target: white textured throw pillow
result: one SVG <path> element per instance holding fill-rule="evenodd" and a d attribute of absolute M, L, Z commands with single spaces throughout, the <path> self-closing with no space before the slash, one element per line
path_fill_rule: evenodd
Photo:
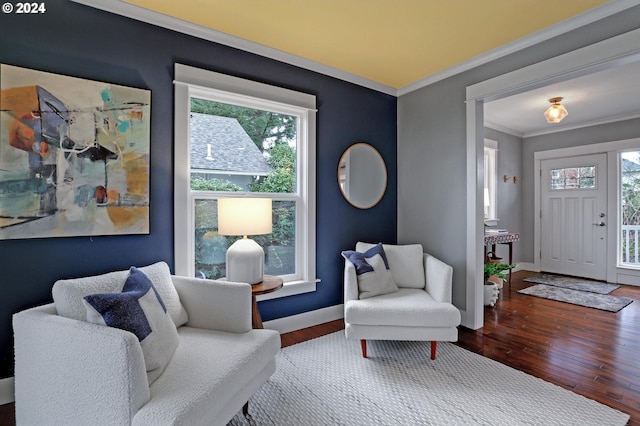
<path fill-rule="evenodd" d="M 58 315 L 82 321 L 86 321 L 86 312 L 83 300 L 85 295 L 100 293 L 121 292 L 129 273 L 128 269 L 99 275 L 72 279 L 60 280 L 55 283 L 52 290 L 52 294 Z M 176 327 L 183 325 L 188 321 L 187 313 L 180 301 L 177 291 L 173 285 L 168 265 L 163 261 L 139 268 L 152 282 L 163 300 Z"/>
<path fill-rule="evenodd" d="M 386 268 L 383 258 L 380 254 L 377 254 L 370 258 L 366 259 L 366 262 L 373 267 L 373 271 L 364 273 L 357 276 L 359 292 L 359 299 L 364 299 L 380 295 L 398 291 L 398 287 L 394 280 L 390 270 Z"/>
<path fill-rule="evenodd" d="M 385 252 L 393 277 L 398 287 L 403 288 L 425 288 L 426 284 L 423 253 L 423 248 L 421 244 L 393 245 L 383 244 L 383 248 Z M 365 251 L 377 244 L 358 242 L 355 249 L 359 252 Z"/>
<path fill-rule="evenodd" d="M 113 293 L 104 293 L 88 295 L 83 298 L 83 303 L 86 309 L 86 318 L 88 322 L 118 328 L 135 334 L 140 343 L 144 357 L 149 384 L 153 383 L 161 374 L 170 360 L 177 347 L 179 340 L 176 328 L 160 295 L 149 278 L 139 269 L 132 267 L 121 292 Z"/>
<path fill-rule="evenodd" d="M 165 304 L 168 311 L 176 327 L 179 327 L 187 323 L 188 319 L 187 313 L 180 301 L 179 296 L 173 284 L 169 267 L 166 262 L 162 261 L 150 265 L 139 268 L 151 281 Z"/>

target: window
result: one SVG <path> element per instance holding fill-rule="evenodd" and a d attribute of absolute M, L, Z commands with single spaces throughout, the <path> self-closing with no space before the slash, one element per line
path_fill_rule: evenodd
<path fill-rule="evenodd" d="M 619 198 L 620 205 L 619 210 L 621 215 L 620 222 L 621 226 L 619 258 L 620 266 L 636 268 L 640 267 L 640 248 L 639 244 L 640 240 L 640 151 L 636 151 L 622 152 L 620 155 L 620 178 L 619 185 L 620 189 Z"/>
<path fill-rule="evenodd" d="M 282 276 L 287 285 L 315 283 L 315 96 L 308 95 L 229 76 L 176 64 L 175 210 L 175 258 L 177 274 L 215 279 L 225 276 L 225 256 L 227 248 L 238 238 L 219 235 L 217 231 L 217 200 L 224 197 L 271 197 L 273 205 L 273 233 L 268 235 L 252 236 L 265 250 L 265 274 Z M 284 291 L 283 295 L 296 294 Z"/>
<path fill-rule="evenodd" d="M 550 170 L 551 176 L 551 190 L 585 189 L 596 189 L 596 168 L 594 164 L 590 166 L 586 166 L 554 169 Z"/>
<path fill-rule="evenodd" d="M 496 184 L 497 180 L 497 142 L 492 140 L 485 139 L 484 148 L 484 198 L 483 202 L 484 206 L 484 218 L 493 220 L 497 219 L 497 198 L 496 194 L 497 190 Z"/>

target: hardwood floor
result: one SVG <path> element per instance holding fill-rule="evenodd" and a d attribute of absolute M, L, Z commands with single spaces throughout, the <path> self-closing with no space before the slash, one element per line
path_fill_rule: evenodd
<path fill-rule="evenodd" d="M 610 295 L 633 298 L 634 302 L 617 313 L 607 312 L 519 294 L 517 290 L 531 286 L 522 280 L 537 273 L 521 271 L 513 274 L 511 287 L 505 286 L 495 307 L 485 307 L 484 327 L 476 331 L 461 327 L 457 345 L 580 394 L 631 415 L 629 426 L 640 426 L 640 287 L 622 286 Z M 341 320 L 282 335 L 283 347 L 336 331 L 345 327 Z"/>
<path fill-rule="evenodd" d="M 640 287 L 622 286 L 610 295 L 633 298 L 634 302 L 616 313 L 589 308 L 518 294 L 517 290 L 531 286 L 522 280 L 537 273 L 521 271 L 513 274 L 511 290 L 506 286 L 500 295 L 500 299 L 494 308 L 485 307 L 484 326 L 481 330 L 474 331 L 464 328 L 460 329 L 458 345 L 617 409 L 631 415 L 630 426 L 640 426 Z"/>
<path fill-rule="evenodd" d="M 623 286 L 610 294 L 631 298 L 635 301 L 617 313 L 596 310 L 519 294 L 517 290 L 532 285 L 521 280 L 536 273 L 521 271 L 513 274 L 511 289 L 506 285 L 496 306 L 485 308 L 485 324 L 482 329 L 474 331 L 461 327 L 458 345 L 612 407 L 632 415 L 628 426 L 640 426 L 640 287 Z M 342 319 L 282 335 L 282 346 L 285 347 L 340 330 L 345 327 Z M 0 406 L 0 426 L 14 426 L 13 404 Z"/>
<path fill-rule="evenodd" d="M 0 426 L 15 426 L 16 422 L 15 423 L 14 403 L 0 405 Z"/>

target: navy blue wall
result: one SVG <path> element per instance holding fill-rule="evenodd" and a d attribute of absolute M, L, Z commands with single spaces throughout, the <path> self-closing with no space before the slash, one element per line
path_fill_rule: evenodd
<path fill-rule="evenodd" d="M 320 74 L 67 1 L 59 0 L 47 3 L 47 13 L 40 15 L 0 14 L 0 62 L 18 66 L 117 84 L 150 89 L 152 93 L 150 235 L 136 236 L 83 237 L 0 241 L 0 378 L 13 375 L 13 355 L 11 315 L 23 309 L 51 301 L 51 288 L 56 279 L 91 275 L 166 260 L 173 271 L 173 66 L 176 62 L 263 82 L 315 95 L 318 107 L 317 148 L 317 274 L 321 281 L 317 292 L 263 302 L 259 304 L 265 321 L 342 303 L 342 265 L 341 250 L 352 248 L 358 239 L 396 243 L 396 98 Z M 389 174 L 387 191 L 380 204 L 369 210 L 358 210 L 344 201 L 337 184 L 337 167 L 340 156 L 349 145 L 363 140 L 376 147 L 385 159 Z"/>

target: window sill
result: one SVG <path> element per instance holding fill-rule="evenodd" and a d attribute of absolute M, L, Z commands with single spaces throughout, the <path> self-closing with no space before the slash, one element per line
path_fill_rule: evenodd
<path fill-rule="evenodd" d="M 494 218 L 485 218 L 484 221 L 485 226 L 497 226 L 500 219 Z"/>
<path fill-rule="evenodd" d="M 261 301 L 274 299 L 300 294 L 315 292 L 317 283 L 321 281 L 318 279 L 311 281 L 295 281 L 285 282 L 282 288 L 277 291 L 270 293 L 262 295 L 257 296 L 256 300 Z"/>

